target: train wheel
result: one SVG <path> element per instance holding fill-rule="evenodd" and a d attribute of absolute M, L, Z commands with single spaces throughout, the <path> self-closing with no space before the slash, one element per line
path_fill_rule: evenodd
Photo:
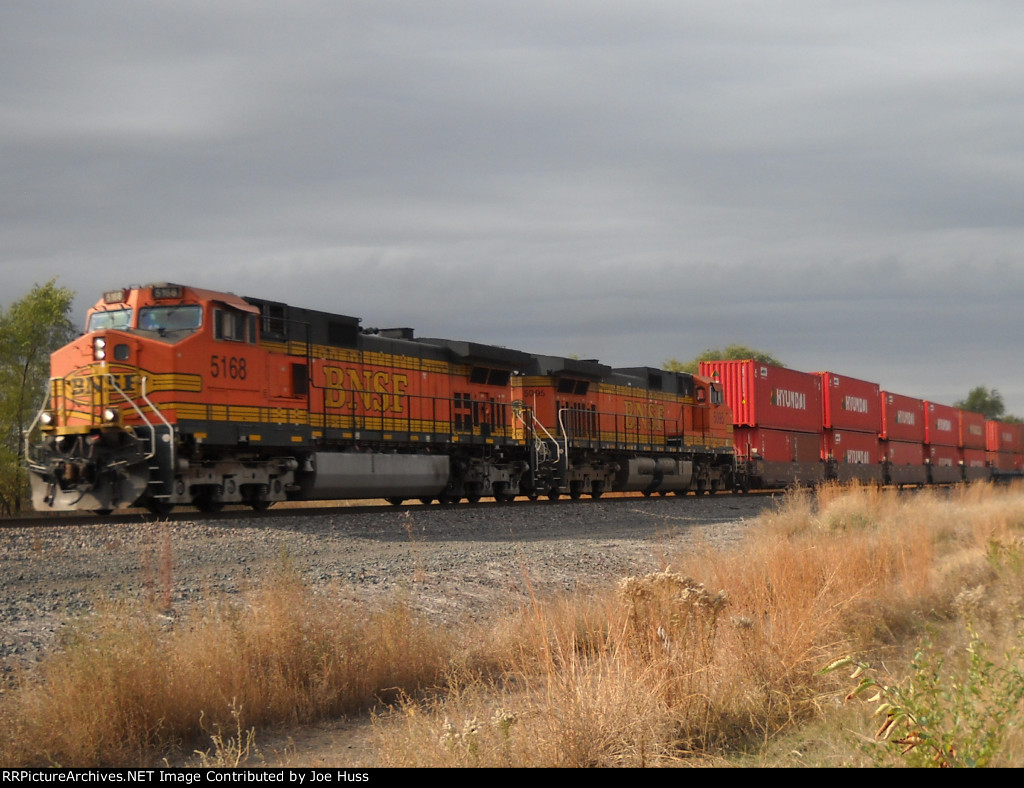
<path fill-rule="evenodd" d="M 399 506 L 403 503 L 404 499 L 400 497 L 388 497 L 384 499 L 389 503 L 395 506 Z"/>
<path fill-rule="evenodd" d="M 603 495 L 604 491 L 604 483 L 600 481 L 596 481 L 592 483 L 591 492 L 591 497 L 594 499 L 598 499 Z"/>
<path fill-rule="evenodd" d="M 560 496 L 560 492 L 557 488 L 553 488 L 549 491 L 548 496 L 549 500 L 553 501 L 557 501 Z"/>
<path fill-rule="evenodd" d="M 434 500 L 432 497 L 423 497 L 419 499 L 422 505 L 428 506 L 432 504 Z"/>
<path fill-rule="evenodd" d="M 98 509 L 94 510 L 94 513 L 99 516 L 104 517 L 109 516 L 113 510 L 108 508 L 104 508 L 102 509 Z"/>
<path fill-rule="evenodd" d="M 570 486 L 569 495 L 572 500 L 578 500 L 582 497 L 583 491 L 583 483 L 580 481 L 571 481 Z"/>
<path fill-rule="evenodd" d="M 193 495 L 192 504 L 201 512 L 209 514 L 214 514 L 220 512 L 224 507 L 224 503 L 215 499 L 216 490 L 199 488 L 197 492 Z"/>
<path fill-rule="evenodd" d="M 273 502 L 259 499 L 254 499 L 248 502 L 252 509 L 257 512 L 263 512 L 268 510 L 273 504 Z"/>
<path fill-rule="evenodd" d="M 159 518 L 165 518 L 170 514 L 174 507 L 172 503 L 158 499 L 150 499 L 145 504 L 146 508 L 150 513 Z"/>

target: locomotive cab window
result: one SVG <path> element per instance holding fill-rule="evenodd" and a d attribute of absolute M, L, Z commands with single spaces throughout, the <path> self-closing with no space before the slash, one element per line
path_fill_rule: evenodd
<path fill-rule="evenodd" d="M 130 327 L 133 314 L 133 309 L 118 309 L 109 311 L 95 312 L 89 317 L 87 328 L 87 332 L 103 329 L 126 329 Z"/>
<path fill-rule="evenodd" d="M 194 331 L 202 325 L 202 308 L 198 305 L 175 305 L 165 306 L 144 307 L 139 310 L 139 329 L 149 331 L 156 331 L 163 335 L 168 332 L 181 331 Z"/>
<path fill-rule="evenodd" d="M 249 314 L 232 310 L 220 309 L 214 309 L 215 339 L 238 342 L 256 343 L 256 324 L 255 317 Z"/>

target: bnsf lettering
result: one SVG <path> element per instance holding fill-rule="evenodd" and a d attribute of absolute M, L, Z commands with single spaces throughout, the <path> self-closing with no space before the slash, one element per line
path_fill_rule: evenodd
<path fill-rule="evenodd" d="M 659 404 L 630 401 L 626 400 L 624 404 L 625 417 L 625 426 L 627 430 L 648 431 L 659 429 L 665 418 L 665 405 Z"/>
<path fill-rule="evenodd" d="M 111 373 L 109 377 L 100 377 L 92 376 L 71 378 L 66 381 L 70 384 L 71 399 L 76 400 L 83 400 L 94 394 L 102 392 L 111 377 L 118 387 L 127 394 L 134 394 L 139 375 L 135 373 Z"/>
<path fill-rule="evenodd" d="M 936 420 L 936 430 L 942 432 L 952 432 L 953 428 L 951 420 L 941 418 Z"/>
<path fill-rule="evenodd" d="M 802 392 L 793 391 L 781 389 L 776 389 L 772 391 L 771 400 L 771 404 L 775 406 L 780 407 L 802 410 L 806 410 L 806 394 Z"/>
<path fill-rule="evenodd" d="M 898 410 L 895 416 L 895 421 L 897 424 L 914 426 L 916 420 L 914 412 Z"/>
<path fill-rule="evenodd" d="M 404 413 L 405 394 L 408 387 L 408 376 L 391 372 L 326 366 L 324 368 L 326 396 L 325 401 L 326 406 L 335 408 L 347 405 L 354 406 L 361 405 L 364 410 L 377 412 Z"/>
<path fill-rule="evenodd" d="M 664 419 L 665 415 L 665 406 L 661 404 L 638 402 L 632 402 L 627 400 L 624 404 L 626 416 L 639 416 L 654 419 Z"/>
<path fill-rule="evenodd" d="M 844 410 L 857 413 L 866 414 L 869 412 L 869 403 L 866 398 L 849 395 L 844 398 L 843 405 Z"/>

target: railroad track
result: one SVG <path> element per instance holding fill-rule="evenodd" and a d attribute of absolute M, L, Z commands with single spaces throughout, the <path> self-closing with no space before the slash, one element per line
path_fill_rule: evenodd
<path fill-rule="evenodd" d="M 598 499 L 587 497 L 576 500 L 567 497 L 551 500 L 544 498 L 533 500 L 523 497 L 511 502 L 488 500 L 472 503 L 467 501 L 451 504 L 423 504 L 417 501 L 408 501 L 397 506 L 383 499 L 369 499 L 342 503 L 332 502 L 290 502 L 259 511 L 246 506 L 229 506 L 218 512 L 205 512 L 193 507 L 179 507 L 168 514 L 159 516 L 140 508 L 127 509 L 122 513 L 106 515 L 74 513 L 35 513 L 0 519 L 0 529 L 61 526 L 70 527 L 102 524 L 121 525 L 145 522 L 192 522 L 199 520 L 206 522 L 248 520 L 255 518 L 272 520 L 283 517 L 326 515 L 350 516 L 384 511 L 451 510 L 462 508 L 476 508 L 480 509 L 516 507 L 581 506 L 632 500 L 656 500 L 667 497 L 662 495 L 645 496 L 641 493 L 607 493 Z M 780 490 L 757 490 L 743 494 L 749 496 L 778 496 Z M 724 492 L 713 495 L 717 498 L 732 497 L 733 493 Z M 695 499 L 701 496 L 678 496 Z"/>

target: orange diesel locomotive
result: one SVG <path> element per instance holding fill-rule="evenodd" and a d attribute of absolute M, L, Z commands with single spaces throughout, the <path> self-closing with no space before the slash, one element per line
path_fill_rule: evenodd
<path fill-rule="evenodd" d="M 363 330 L 360 319 L 173 284 L 160 284 L 108 292 L 88 313 L 86 333 L 52 355 L 49 396 L 30 433 L 39 437 L 27 447 L 34 505 L 38 510 L 112 510 L 139 505 L 161 514 L 182 503 L 213 511 L 231 502 L 263 509 L 276 501 L 384 497 L 394 502 L 549 496 L 601 495 L 604 491 L 683 492 L 735 487 L 731 414 L 719 384 L 700 376 L 644 368 L 617 370 L 595 362 L 542 356 L 476 343 L 414 337 L 412 329 Z"/>

